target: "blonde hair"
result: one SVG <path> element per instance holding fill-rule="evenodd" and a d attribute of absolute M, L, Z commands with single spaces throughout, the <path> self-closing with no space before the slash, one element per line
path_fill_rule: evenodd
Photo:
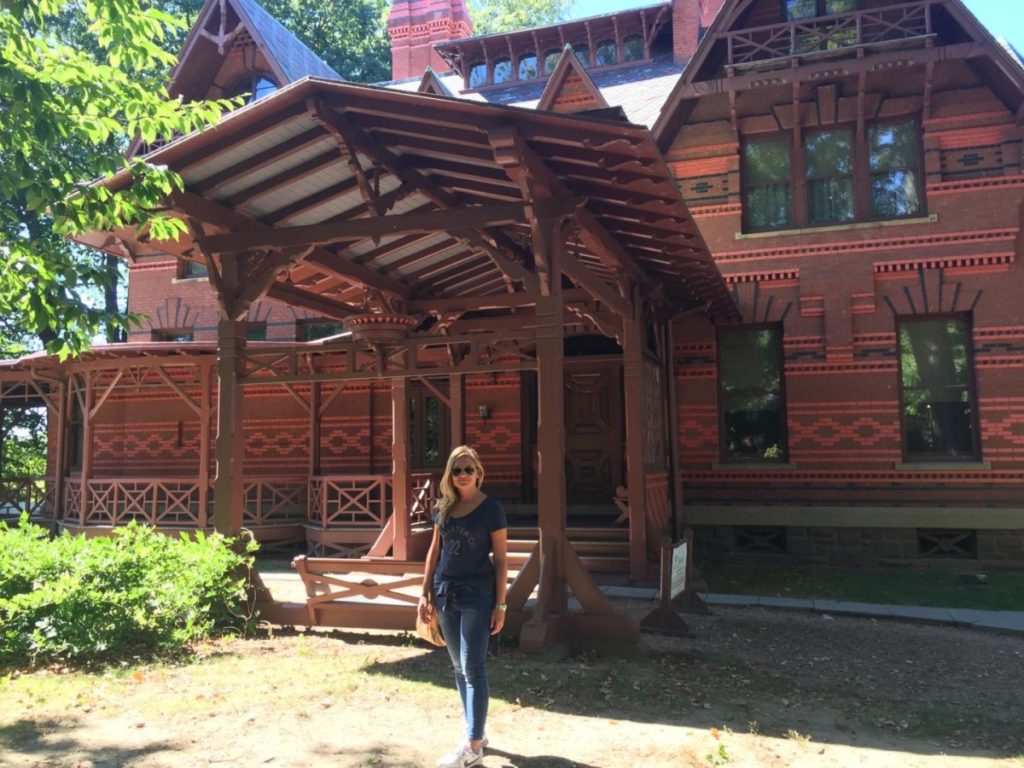
<path fill-rule="evenodd" d="M 444 473 L 440 482 L 440 496 L 436 502 L 437 524 L 443 528 L 447 522 L 453 507 L 460 497 L 459 493 L 452 480 L 452 470 L 459 458 L 468 457 L 475 470 L 474 476 L 477 489 L 481 486 L 484 476 L 484 470 L 477 452 L 469 446 L 461 445 L 453 449 L 447 461 Z"/>

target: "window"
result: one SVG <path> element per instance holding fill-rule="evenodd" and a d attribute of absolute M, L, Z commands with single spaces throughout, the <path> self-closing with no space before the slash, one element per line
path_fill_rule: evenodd
<path fill-rule="evenodd" d="M 425 387 L 416 386 L 411 388 L 409 402 L 410 459 L 414 469 L 442 469 L 449 453 L 450 412 L 444 402 Z"/>
<path fill-rule="evenodd" d="M 754 231 L 840 224 L 861 220 L 881 220 L 922 215 L 924 206 L 921 192 L 920 129 L 916 120 L 871 125 L 859 141 L 852 127 L 805 133 L 797 156 L 793 156 L 792 137 L 788 134 L 746 141 L 742 150 L 742 184 L 744 231 Z"/>
<path fill-rule="evenodd" d="M 936 460 L 972 460 L 980 457 L 977 434 L 970 319 L 966 316 L 930 317 L 901 318 L 898 323 L 901 393 L 901 409 L 904 455 L 907 461 Z"/>
<path fill-rule="evenodd" d="M 852 131 L 847 130 L 813 133 L 806 136 L 804 142 L 804 155 L 807 181 L 808 221 L 811 225 L 846 222 L 854 219 L 854 201 L 852 167 Z"/>
<path fill-rule="evenodd" d="M 596 50 L 595 66 L 601 67 L 613 65 L 617 63 L 617 54 L 615 41 L 611 40 L 607 40 L 597 43 Z"/>
<path fill-rule="evenodd" d="M 179 274 L 181 279 L 204 278 L 208 276 L 208 269 L 206 265 L 191 261 L 184 261 L 180 263 L 180 270 Z"/>
<path fill-rule="evenodd" d="M 252 73 L 236 83 L 227 93 L 228 97 L 246 96 L 246 103 L 251 103 L 268 95 L 278 89 L 277 83 L 268 75 L 261 73 Z"/>
<path fill-rule="evenodd" d="M 482 61 L 474 64 L 470 67 L 468 87 L 473 88 L 485 85 L 487 81 L 487 66 Z"/>
<path fill-rule="evenodd" d="M 871 189 L 871 209 L 873 217 L 894 218 L 918 214 L 920 207 L 920 197 L 918 191 L 918 128 L 913 122 L 872 127 L 869 132 L 869 165 Z"/>
<path fill-rule="evenodd" d="M 510 59 L 501 59 L 495 62 L 493 72 L 493 83 L 498 84 L 507 82 L 512 80 L 512 63 Z"/>
<path fill-rule="evenodd" d="M 301 321 L 296 324 L 296 340 L 303 342 L 313 341 L 343 333 L 343 327 L 340 322 L 332 321 Z"/>
<path fill-rule="evenodd" d="M 181 343 L 193 341 L 193 331 L 189 329 L 154 329 L 152 332 L 152 340 L 158 342 L 174 342 Z"/>
<path fill-rule="evenodd" d="M 785 0 L 788 21 L 796 21 L 821 16 L 845 13 L 855 11 L 857 7 L 856 0 Z"/>
<path fill-rule="evenodd" d="M 561 52 L 560 50 L 552 50 L 545 53 L 544 64 L 544 74 L 549 75 L 552 73 L 557 65 Z"/>
<path fill-rule="evenodd" d="M 535 54 L 531 53 L 521 57 L 519 60 L 518 79 L 523 80 L 533 79 L 538 77 L 537 58 Z"/>
<path fill-rule="evenodd" d="M 623 61 L 627 62 L 632 61 L 638 61 L 644 59 L 644 50 L 643 39 L 639 36 L 630 36 L 625 39 L 623 45 Z"/>
<path fill-rule="evenodd" d="M 245 336 L 247 341 L 267 341 L 267 324 L 263 322 L 246 323 Z"/>
<path fill-rule="evenodd" d="M 721 330 L 718 337 L 720 442 L 723 461 L 770 461 L 783 462 L 787 460 L 782 330 L 781 325 L 735 327 Z"/>
<path fill-rule="evenodd" d="M 573 45 L 573 51 L 579 61 L 583 64 L 584 68 L 590 68 L 591 64 L 590 59 L 590 50 L 588 44 L 580 44 L 578 45 Z"/>
<path fill-rule="evenodd" d="M 744 230 L 761 230 L 785 227 L 791 225 L 790 165 L 790 140 L 786 138 L 777 140 L 749 142 L 744 146 L 743 163 Z"/>

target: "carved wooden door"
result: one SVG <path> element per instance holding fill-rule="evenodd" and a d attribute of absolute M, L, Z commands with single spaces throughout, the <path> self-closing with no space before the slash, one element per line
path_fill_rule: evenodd
<path fill-rule="evenodd" d="M 567 498 L 570 503 L 596 502 L 608 505 L 614 496 L 616 487 L 621 484 L 623 440 L 621 378 L 620 365 L 611 364 L 598 367 L 567 367 L 565 375 L 566 471 Z"/>

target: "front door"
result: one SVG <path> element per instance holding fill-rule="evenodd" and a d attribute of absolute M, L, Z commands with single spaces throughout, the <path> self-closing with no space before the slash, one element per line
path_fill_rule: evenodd
<path fill-rule="evenodd" d="M 617 487 L 622 483 L 623 430 L 622 418 L 621 367 L 618 363 L 567 364 L 565 374 L 566 474 L 567 499 L 570 504 L 595 503 L 610 505 Z"/>

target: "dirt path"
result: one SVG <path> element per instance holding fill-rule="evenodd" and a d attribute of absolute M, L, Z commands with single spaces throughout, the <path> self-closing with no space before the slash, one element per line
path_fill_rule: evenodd
<path fill-rule="evenodd" d="M 488 728 L 492 743 L 486 768 L 616 768 L 635 765 L 920 768 L 991 766 L 1023 768 L 1024 756 L 1024 643 L 1020 639 L 957 629 L 745 609 L 718 609 L 714 616 L 692 620 L 697 637 L 687 640 L 652 639 L 653 652 L 629 659 L 580 656 L 560 661 L 538 661 L 504 649 L 490 663 L 494 699 Z M 99 675 L 42 673 L 0 680 L 0 766 L 125 766 L 179 768 L 198 766 L 428 766 L 458 739 L 461 726 L 444 656 L 401 634 L 333 633 L 285 634 L 256 640 L 221 642 L 203 650 L 195 662 L 181 666 L 144 665 Z M 639 614 L 647 604 L 627 604 Z"/>

